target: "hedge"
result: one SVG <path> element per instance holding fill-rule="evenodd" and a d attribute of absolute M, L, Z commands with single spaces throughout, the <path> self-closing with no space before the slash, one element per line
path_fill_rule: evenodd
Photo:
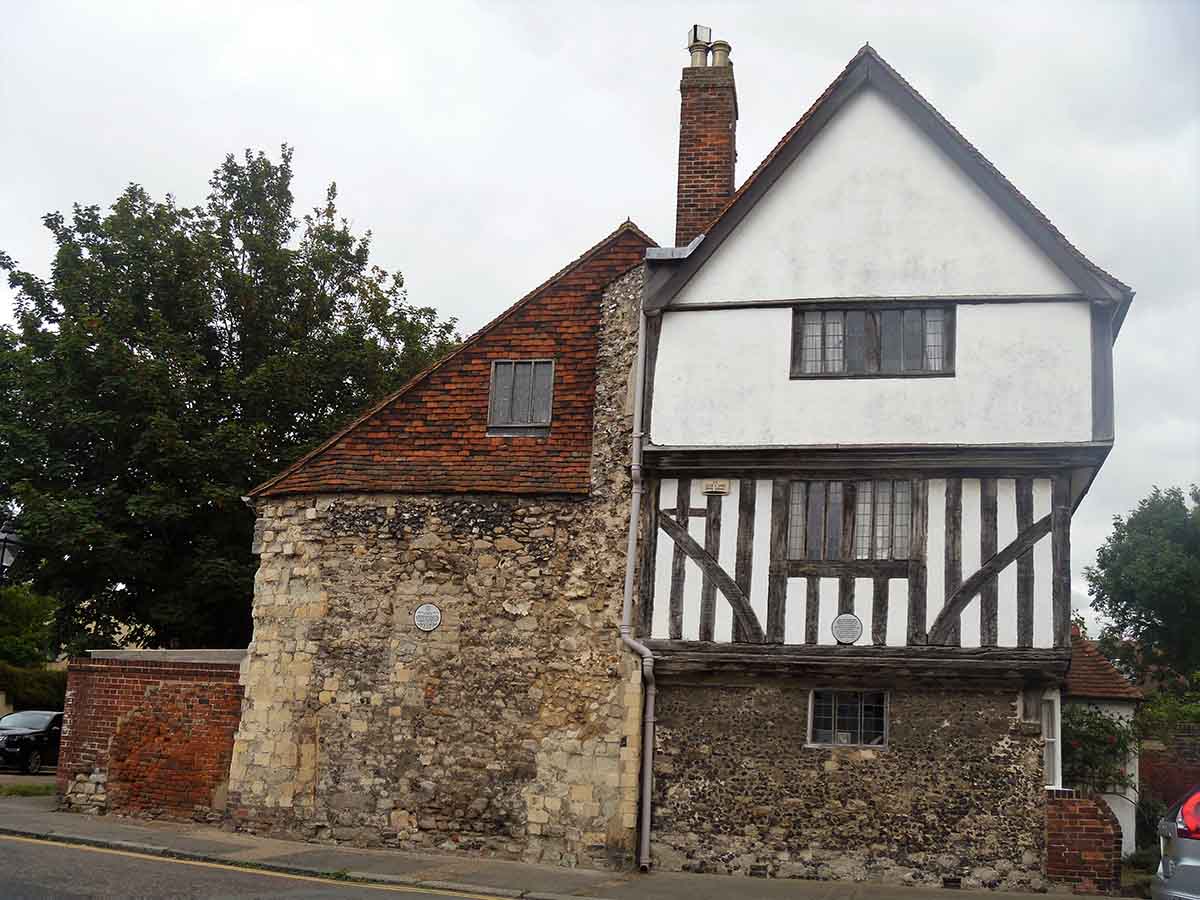
<path fill-rule="evenodd" d="M 0 691 L 7 695 L 7 700 L 14 710 L 32 709 L 61 710 L 65 701 L 67 672 L 35 668 L 20 668 L 0 662 Z"/>

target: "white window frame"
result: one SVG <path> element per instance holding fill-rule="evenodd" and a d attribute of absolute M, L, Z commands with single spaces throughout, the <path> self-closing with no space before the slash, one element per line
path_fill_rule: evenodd
<path fill-rule="evenodd" d="M 553 420 L 554 388 L 556 373 L 556 367 L 554 358 L 503 358 L 491 362 L 488 401 L 488 430 L 495 434 L 517 434 L 533 432 L 545 432 L 550 428 Z M 531 365 L 531 378 L 538 364 L 550 364 L 550 380 L 548 404 L 549 415 L 545 421 L 513 424 L 493 421 L 494 399 L 496 387 L 496 375 L 497 367 L 502 364 L 511 365 Z M 530 399 L 532 408 L 533 391 L 531 383 Z"/>
<path fill-rule="evenodd" d="M 809 689 L 806 739 L 805 748 L 830 750 L 845 747 L 862 749 L 883 750 L 888 748 L 890 743 L 890 691 L 884 688 L 874 687 L 836 687 L 820 686 Z M 813 741 L 813 731 L 815 704 L 815 696 L 817 692 L 850 693 L 882 693 L 884 698 L 884 721 L 883 744 L 867 744 L 860 743 L 850 744 L 822 743 Z M 836 702 L 834 712 L 836 732 Z"/>
<path fill-rule="evenodd" d="M 1061 692 L 1057 689 L 1048 689 L 1043 693 L 1039 707 L 1039 723 L 1042 723 L 1042 739 L 1046 746 L 1043 752 L 1043 763 L 1045 759 L 1045 751 L 1050 743 L 1053 743 L 1054 771 L 1054 778 L 1052 782 L 1045 785 L 1046 789 L 1059 789 L 1063 788 L 1062 777 L 1062 737 L 1061 714 Z M 1046 702 L 1052 704 L 1052 713 L 1054 725 L 1054 738 L 1045 737 L 1045 721 L 1044 710 Z"/>

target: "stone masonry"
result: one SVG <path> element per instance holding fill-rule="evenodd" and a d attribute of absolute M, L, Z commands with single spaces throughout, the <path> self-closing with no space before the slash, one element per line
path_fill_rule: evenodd
<path fill-rule="evenodd" d="M 602 298 L 590 496 L 473 494 L 324 494 L 260 499 L 255 549 L 262 555 L 254 595 L 254 639 L 241 675 L 247 696 L 234 748 L 229 803 L 239 826 L 320 840 L 476 853 L 571 865 L 623 865 L 632 855 L 636 824 L 640 675 L 618 637 L 630 485 L 627 467 L 631 414 L 627 397 L 643 271 L 638 267 L 608 286 Z M 425 601 L 441 607 L 443 624 L 430 634 L 415 629 L 412 613 Z"/>
<path fill-rule="evenodd" d="M 959 879 L 963 887 L 1042 890 L 1044 791 L 1042 784 L 1041 743 L 1035 729 L 1018 720 L 1016 691 L 949 691 L 930 687 L 898 688 L 891 692 L 887 747 L 806 747 L 809 685 L 798 679 L 724 679 L 717 681 L 667 682 L 658 687 L 653 850 L 656 865 L 664 869 L 797 878 L 940 885 L 944 878 Z"/>

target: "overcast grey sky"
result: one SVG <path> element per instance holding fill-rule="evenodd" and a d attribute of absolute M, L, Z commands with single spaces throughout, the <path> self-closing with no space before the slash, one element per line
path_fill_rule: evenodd
<path fill-rule="evenodd" d="M 739 180 L 744 178 L 867 40 L 1046 213 L 1086 255 L 1135 288 L 1138 296 L 1116 347 L 1117 446 L 1073 523 L 1076 604 L 1086 603 L 1082 570 L 1109 531 L 1111 515 L 1129 510 L 1151 487 L 1200 481 L 1200 69 L 1200 2 L 933 2 L 619 3 L 423 3 L 0 2 L 0 245 L 26 267 L 45 272 L 52 246 L 39 217 L 77 202 L 107 205 L 130 180 L 189 204 L 203 201 L 209 173 L 227 151 L 295 145 L 299 208 L 318 204 L 327 181 L 338 181 L 341 208 L 358 229 L 374 231 L 376 262 L 405 272 L 412 300 L 458 317 L 464 333 L 474 330 L 629 216 L 664 245 L 672 239 L 679 80 L 687 28 L 697 21 L 732 43 L 739 89 Z M 11 293 L 0 286 L 0 320 L 10 320 Z"/>

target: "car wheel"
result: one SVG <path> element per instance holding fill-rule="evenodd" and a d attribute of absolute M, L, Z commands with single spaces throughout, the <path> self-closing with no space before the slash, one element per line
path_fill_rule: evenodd
<path fill-rule="evenodd" d="M 36 749 L 31 751 L 26 757 L 25 764 L 25 770 L 28 775 L 37 775 L 40 771 L 42 767 L 42 758 L 40 752 Z"/>

